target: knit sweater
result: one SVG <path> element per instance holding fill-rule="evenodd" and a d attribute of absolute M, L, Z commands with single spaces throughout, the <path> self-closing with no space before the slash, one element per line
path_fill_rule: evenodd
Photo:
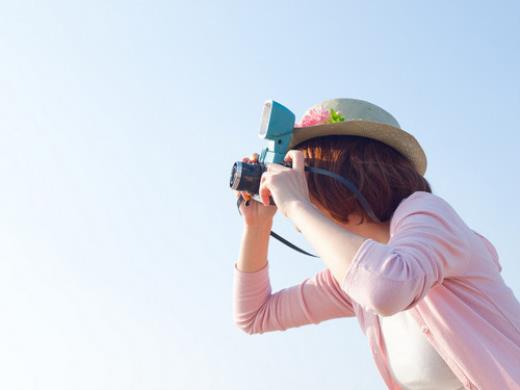
<path fill-rule="evenodd" d="M 329 270 L 325 269 L 296 285 L 273 293 L 269 279 L 269 263 L 262 269 L 253 273 L 239 271 L 234 264 L 233 310 L 235 323 L 245 331 L 252 334 L 281 330 L 343 317 L 356 317 L 368 341 L 376 365 L 389 389 L 394 390 L 403 389 L 393 376 L 379 318 L 407 310 L 426 339 L 466 389 L 520 389 L 520 304 L 501 276 L 501 268 L 496 249 L 486 238 L 469 228 L 446 201 L 434 194 L 418 191 L 403 200 L 393 214 L 390 225 L 390 239 L 386 245 L 367 238 L 356 253 L 344 278 L 338 283 Z"/>

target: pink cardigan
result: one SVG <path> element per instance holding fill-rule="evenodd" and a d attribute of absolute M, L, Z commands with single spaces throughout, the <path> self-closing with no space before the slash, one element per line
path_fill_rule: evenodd
<path fill-rule="evenodd" d="M 376 365 L 389 389 L 399 390 L 390 373 L 378 316 L 388 316 L 408 309 L 420 326 L 425 336 L 467 389 L 491 390 L 520 389 L 520 304 L 500 275 L 502 269 L 495 248 L 486 238 L 470 229 L 447 202 L 438 196 L 420 190 L 402 201 L 393 215 L 390 226 L 390 240 L 386 245 L 368 238 L 363 242 L 340 285 L 327 268 L 299 284 L 272 294 L 267 266 L 254 273 L 241 272 L 234 266 L 233 310 L 235 323 L 246 332 L 252 334 L 286 329 L 336 318 L 356 316 L 363 331 L 367 337 Z"/>

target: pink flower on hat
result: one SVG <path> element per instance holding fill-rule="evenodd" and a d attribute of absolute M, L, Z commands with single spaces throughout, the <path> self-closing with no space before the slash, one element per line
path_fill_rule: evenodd
<path fill-rule="evenodd" d="M 345 118 L 338 112 L 332 109 L 327 109 L 323 107 L 320 106 L 309 109 L 302 118 L 300 122 L 295 124 L 295 127 L 306 127 L 319 125 L 324 124 L 342 122 Z"/>

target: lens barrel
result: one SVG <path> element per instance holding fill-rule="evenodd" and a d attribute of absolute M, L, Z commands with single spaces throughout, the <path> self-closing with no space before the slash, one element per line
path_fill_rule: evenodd
<path fill-rule="evenodd" d="M 262 163 L 252 163 L 238 162 L 238 161 L 233 164 L 230 180 L 230 187 L 235 190 L 240 191 L 247 192 L 252 195 L 257 195 L 259 191 L 260 181 L 262 174 L 266 171 L 266 166 Z"/>

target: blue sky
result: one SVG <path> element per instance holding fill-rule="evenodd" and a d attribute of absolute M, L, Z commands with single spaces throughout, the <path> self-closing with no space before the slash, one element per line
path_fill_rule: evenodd
<path fill-rule="evenodd" d="M 416 136 L 428 155 L 427 177 L 435 193 L 448 201 L 471 227 L 491 240 L 499 252 L 505 281 L 520 298 L 519 223 L 520 75 L 520 7 L 513 1 L 484 2 L 348 1 L 322 3 L 275 1 L 252 2 L 166 1 L 0 1 L 0 313 L 0 363 L 2 370 L 0 389 L 245 389 L 384 388 L 356 319 L 343 319 L 252 337 L 240 331 L 232 321 L 232 278 L 242 227 L 228 183 L 232 162 L 264 147 L 257 135 L 264 100 L 275 99 L 301 116 L 307 108 L 327 98 L 346 97 L 365 99 L 391 111 L 403 128 Z M 324 268 L 323 264 L 272 241 L 269 253 L 271 283 L 274 291 L 297 284 Z M 274 230 L 307 249 L 311 249 L 281 215 L 277 215 Z"/>

